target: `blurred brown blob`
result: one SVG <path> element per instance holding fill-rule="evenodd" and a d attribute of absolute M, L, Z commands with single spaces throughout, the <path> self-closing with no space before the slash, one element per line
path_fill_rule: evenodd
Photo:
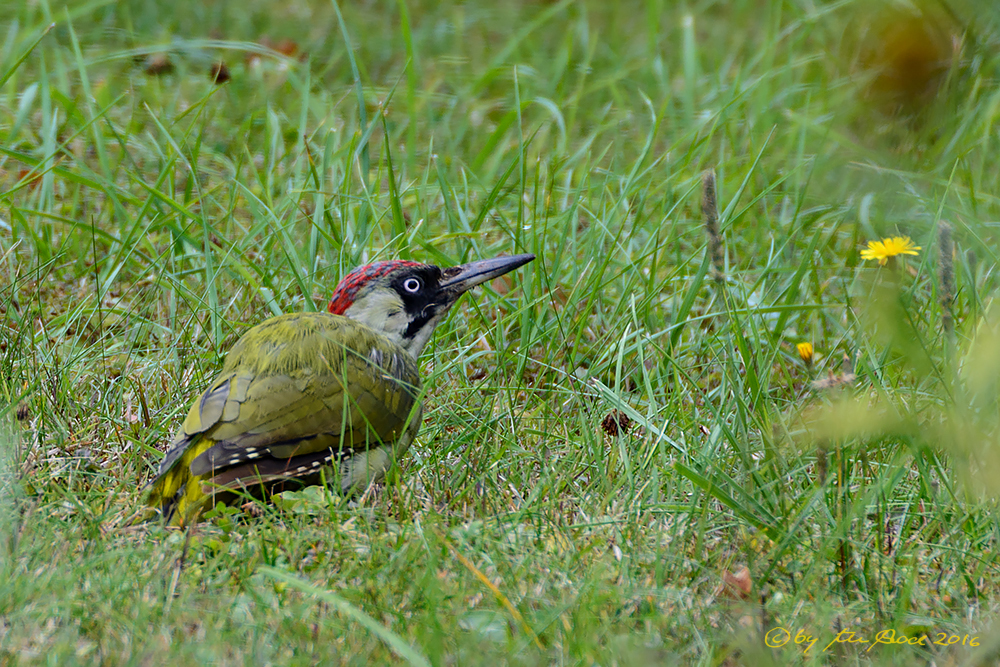
<path fill-rule="evenodd" d="M 152 55 L 145 61 L 144 70 L 146 74 L 157 76 L 168 74 L 174 71 L 174 66 L 166 52 Z"/>
<path fill-rule="evenodd" d="M 932 100 L 938 91 L 953 60 L 961 48 L 961 38 L 958 28 L 948 16 L 924 3 L 916 6 L 904 7 L 899 5 L 885 6 L 873 16 L 861 17 L 859 23 L 864 26 L 856 60 L 868 82 L 865 96 L 887 113 L 910 113 L 918 110 Z"/>
<path fill-rule="evenodd" d="M 230 80 L 231 76 L 228 68 L 225 62 L 220 61 L 212 65 L 209 73 L 210 75 L 210 79 L 216 84 L 221 84 Z"/>
<path fill-rule="evenodd" d="M 300 49 L 298 43 L 293 40 L 288 38 L 284 38 L 276 41 L 266 35 L 259 38 L 258 42 L 261 46 L 279 53 L 288 57 L 294 57 L 299 53 Z"/>
<path fill-rule="evenodd" d="M 289 58 L 297 58 L 302 59 L 306 56 L 296 41 L 286 38 L 276 41 L 265 35 L 260 37 L 257 42 L 260 46 L 278 53 Z M 262 60 L 262 54 L 255 52 L 248 52 L 245 57 L 246 64 L 252 67 L 258 66 Z"/>
<path fill-rule="evenodd" d="M 17 174 L 18 178 L 18 182 L 27 182 L 28 186 L 33 189 L 40 187 L 42 180 L 42 174 L 28 169 L 20 169 Z"/>
<path fill-rule="evenodd" d="M 272 48 L 283 55 L 290 57 L 296 56 L 299 52 L 299 47 L 297 43 L 290 39 L 286 38 L 277 42 Z"/>

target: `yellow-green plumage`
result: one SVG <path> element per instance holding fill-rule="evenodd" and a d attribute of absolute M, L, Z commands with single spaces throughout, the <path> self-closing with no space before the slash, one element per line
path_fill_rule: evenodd
<path fill-rule="evenodd" d="M 420 407 L 417 401 L 420 383 L 416 361 L 401 347 L 362 324 L 342 316 L 322 313 L 277 316 L 251 329 L 232 349 L 219 376 L 194 404 L 170 446 L 150 489 L 148 504 L 161 509 L 175 523 L 184 523 L 216 500 L 220 493 L 276 487 L 293 480 L 313 483 L 323 469 L 327 479 L 339 477 L 344 491 L 382 476 L 386 468 L 410 445 L 420 425 Z"/>

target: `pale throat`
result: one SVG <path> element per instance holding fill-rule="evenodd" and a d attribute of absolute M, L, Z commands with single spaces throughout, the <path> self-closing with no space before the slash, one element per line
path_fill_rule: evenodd
<path fill-rule="evenodd" d="M 416 360 L 433 334 L 435 328 L 448 309 L 442 309 L 411 337 L 407 338 L 405 334 L 410 324 L 410 318 L 400 297 L 393 290 L 378 290 L 366 294 L 343 312 L 346 317 L 366 325 L 406 350 Z"/>

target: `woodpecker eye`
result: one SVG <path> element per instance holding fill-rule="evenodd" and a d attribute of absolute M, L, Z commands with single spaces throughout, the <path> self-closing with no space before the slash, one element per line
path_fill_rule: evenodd
<path fill-rule="evenodd" d="M 412 277 L 405 280 L 403 284 L 404 289 L 408 292 L 414 294 L 420 291 L 422 283 L 418 278 Z"/>

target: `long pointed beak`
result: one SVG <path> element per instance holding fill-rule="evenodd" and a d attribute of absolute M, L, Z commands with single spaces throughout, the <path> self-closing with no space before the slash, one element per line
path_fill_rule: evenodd
<path fill-rule="evenodd" d="M 452 301 L 457 300 L 462 294 L 478 285 L 516 269 L 535 259 L 535 254 L 523 254 L 521 255 L 499 257 L 477 261 L 443 270 L 443 275 L 440 285 L 441 290 L 450 296 Z"/>

